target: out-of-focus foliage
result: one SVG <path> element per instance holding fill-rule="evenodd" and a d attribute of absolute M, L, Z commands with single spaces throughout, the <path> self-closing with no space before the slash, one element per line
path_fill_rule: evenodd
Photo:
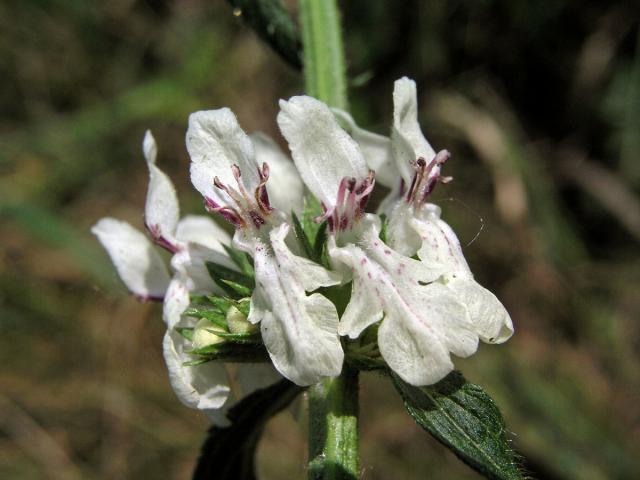
<path fill-rule="evenodd" d="M 454 153 L 445 170 L 456 181 L 437 190 L 437 200 L 466 243 L 479 236 L 464 250 L 478 280 L 497 294 L 510 310 L 518 333 L 503 347 L 483 347 L 473 359 L 457 362 L 468 379 L 483 386 L 500 406 L 530 475 L 550 479 L 623 479 L 640 477 L 640 403 L 639 328 L 640 242 L 640 53 L 639 12 L 632 2 L 485 0 L 475 2 L 346 0 L 342 2 L 351 84 L 350 103 L 359 123 L 384 134 L 390 122 L 392 80 L 406 74 L 419 82 L 422 124 L 433 145 Z M 129 298 L 87 228 L 99 217 L 111 214 L 141 227 L 147 175 L 140 149 L 144 129 L 151 128 L 159 140 L 159 164 L 175 179 L 185 212 L 203 211 L 187 180 L 188 161 L 183 142 L 187 113 L 197 109 L 231 106 L 247 131 L 260 129 L 276 136 L 277 99 L 301 92 L 302 78 L 255 38 L 224 1 L 84 1 L 30 0 L 0 3 L 0 331 L 0 478 L 184 478 L 190 475 L 207 427 L 204 417 L 181 406 L 169 388 L 160 351 L 163 326 L 158 307 Z M 363 375 L 362 446 L 364 478 L 478 478 L 411 422 L 389 382 L 373 373 Z M 281 414 L 269 427 L 258 451 L 263 478 L 301 478 L 305 472 L 304 415 L 301 409 Z"/>

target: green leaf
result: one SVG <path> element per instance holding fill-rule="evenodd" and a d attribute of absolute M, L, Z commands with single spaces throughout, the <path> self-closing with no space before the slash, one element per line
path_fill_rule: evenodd
<path fill-rule="evenodd" d="M 405 406 L 411 416 L 419 425 L 456 454 L 461 460 L 487 478 L 503 480 L 521 480 L 525 478 L 519 468 L 517 460 L 508 440 L 504 422 L 500 412 L 493 400 L 478 386 L 466 381 L 462 374 L 454 371 L 435 385 L 424 387 L 415 387 L 404 382 L 397 375 L 392 374 L 394 384 L 404 400 Z"/>
<path fill-rule="evenodd" d="M 257 445 L 268 420 L 284 409 L 302 392 L 303 388 L 296 385 L 285 379 L 267 388 L 259 390 L 246 397 L 230 410 L 227 416 L 231 422 L 230 427 L 211 427 L 202 448 L 200 457 L 192 480 L 256 480 L 254 463 Z"/>
<path fill-rule="evenodd" d="M 228 0 L 235 10 L 256 33 L 263 40 L 277 53 L 292 66 L 299 69 L 302 65 L 300 52 L 301 44 L 298 32 L 295 23 L 280 0 Z"/>

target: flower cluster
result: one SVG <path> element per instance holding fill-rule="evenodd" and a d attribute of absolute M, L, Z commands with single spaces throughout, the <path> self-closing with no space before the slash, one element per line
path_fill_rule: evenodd
<path fill-rule="evenodd" d="M 190 350 L 224 341 L 223 333 L 186 314 L 192 294 L 222 294 L 207 272 L 205 261 L 237 269 L 222 245 L 229 243 L 252 258 L 255 282 L 246 319 L 238 310 L 241 331 L 260 328 L 261 340 L 277 372 L 299 385 L 311 385 L 324 377 L 340 375 L 349 339 L 362 339 L 366 332 L 377 331 L 375 347 L 388 367 L 409 384 L 421 386 L 438 382 L 454 368 L 450 356 L 468 357 L 477 350 L 479 340 L 490 343 L 504 343 L 514 332 L 510 317 L 496 297 L 474 280 L 455 233 L 441 218 L 439 207 L 427 201 L 436 184 L 450 181 L 441 171 L 450 154 L 444 150 L 436 153 L 424 137 L 417 120 L 417 95 L 414 81 L 403 78 L 394 83 L 394 115 L 390 138 L 360 129 L 346 112 L 335 111 L 313 97 L 299 96 L 281 102 L 277 122 L 291 152 L 293 163 L 265 134 L 246 135 L 229 109 L 196 112 L 190 116 L 186 142 L 191 159 L 191 182 L 204 198 L 205 209 L 225 219 L 236 229 L 232 239 L 207 217 L 188 216 L 180 220 L 176 193 L 169 179 L 155 164 L 156 146 L 149 132 L 143 142 L 150 178 L 144 221 L 151 240 L 127 224 L 110 218 L 100 220 L 93 230 L 108 251 L 127 287 L 141 298 L 164 299 L 164 319 L 168 326 L 163 349 L 174 389 L 185 404 L 211 412 L 217 419 L 230 404 L 230 387 L 224 368 L 215 362 L 190 365 Z M 326 226 L 326 261 L 321 264 L 305 256 L 293 229 L 294 212 L 301 212 L 306 188 L 320 203 L 322 210 L 316 221 Z M 244 392 L 266 385 L 278 374 L 269 366 L 244 364 L 235 371 L 236 383 L 244 386 Z M 365 210 L 376 182 L 391 189 L 376 215 Z M 322 286 L 350 290 L 350 299 L 341 315 Z M 170 277 L 152 242 L 172 253 Z M 188 340 L 178 332 L 184 325 L 192 330 Z"/>

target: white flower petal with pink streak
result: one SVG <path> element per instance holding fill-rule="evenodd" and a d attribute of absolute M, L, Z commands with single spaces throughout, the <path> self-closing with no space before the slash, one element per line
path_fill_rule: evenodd
<path fill-rule="evenodd" d="M 100 220 L 91 229 L 108 253 L 120 277 L 130 291 L 142 299 L 162 299 L 169 283 L 169 275 L 162 259 L 152 244 L 146 236 L 126 222 L 107 217 Z"/>
<path fill-rule="evenodd" d="M 365 180 L 369 171 L 359 146 L 339 125 L 334 115 L 326 104 L 307 96 L 296 96 L 286 101 L 281 99 L 277 120 L 282 133 L 287 140 L 296 166 L 307 188 L 328 208 L 335 206 L 341 181 L 345 178 L 354 178 L 358 181 Z"/>
<path fill-rule="evenodd" d="M 177 195 L 173 184 L 167 175 L 156 166 L 157 146 L 154 138 L 150 131 L 146 131 L 143 143 L 143 150 L 149 172 L 149 181 L 145 209 L 145 225 L 154 239 L 166 242 L 171 245 L 175 242 L 175 231 L 179 216 L 179 207 Z"/>

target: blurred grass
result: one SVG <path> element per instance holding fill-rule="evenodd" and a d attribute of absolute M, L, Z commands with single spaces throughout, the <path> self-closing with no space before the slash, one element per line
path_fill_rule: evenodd
<path fill-rule="evenodd" d="M 638 9 L 623 1 L 602 3 L 563 0 L 544 6 L 537 2 L 490 0 L 475 3 L 408 0 L 399 4 L 353 0 L 343 2 L 350 75 L 357 79 L 350 96 L 359 123 L 385 134 L 390 118 L 392 80 L 406 74 L 419 81 L 422 123 L 433 146 L 454 152 L 446 171 L 456 179 L 436 194 L 465 243 L 474 237 L 482 220 L 483 232 L 465 251 L 478 280 L 499 295 L 516 323 L 517 335 L 503 347 L 483 347 L 474 358 L 457 362 L 469 378 L 482 385 L 498 400 L 532 477 L 554 479 L 628 479 L 640 477 L 640 384 L 639 271 L 638 241 L 629 212 L 638 211 L 640 182 L 638 151 L 640 90 Z M 188 478 L 207 424 L 202 416 L 179 405 L 168 385 L 160 350 L 163 327 L 157 305 L 139 304 L 126 295 L 105 255 L 87 231 L 100 216 L 118 216 L 140 227 L 147 177 L 139 148 L 144 129 L 152 127 L 160 144 L 160 163 L 176 181 L 184 212 L 200 212 L 201 204 L 186 179 L 188 162 L 183 142 L 187 114 L 196 109 L 230 106 L 248 131 L 260 129 L 276 136 L 277 100 L 300 92 L 302 80 L 244 27 L 224 2 L 158 0 L 98 2 L 27 1 L 0 4 L 0 236 L 0 478 Z M 386 380 L 375 375 L 364 375 L 362 418 L 363 478 L 478 478 L 412 423 Z M 304 405 L 295 414 L 284 413 L 272 423 L 260 448 L 260 472 L 271 479 L 304 477 L 305 440 Z M 605 174 L 584 177 L 578 157 Z"/>

